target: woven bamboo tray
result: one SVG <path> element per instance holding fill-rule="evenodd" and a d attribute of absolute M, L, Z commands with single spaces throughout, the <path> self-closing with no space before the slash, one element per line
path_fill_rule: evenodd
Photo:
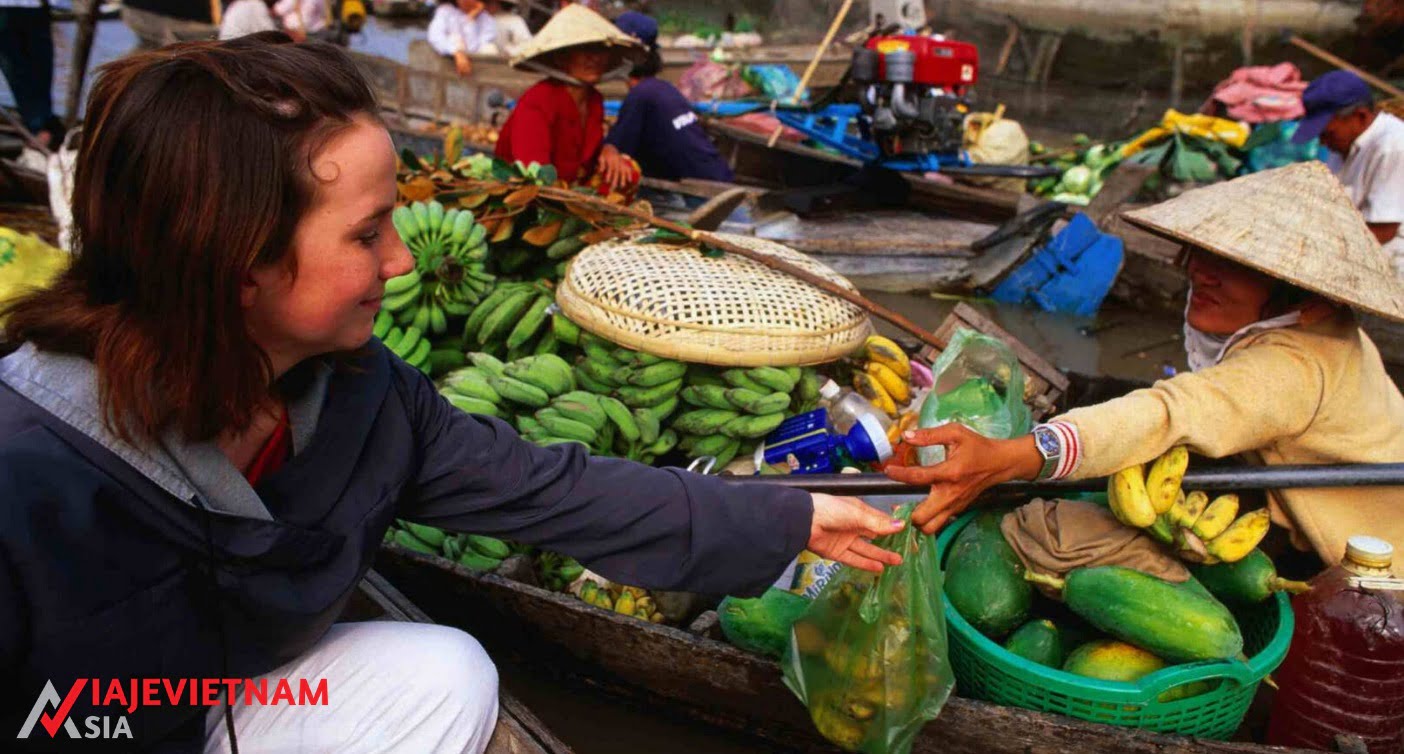
<path fill-rule="evenodd" d="M 734 255 L 711 258 L 690 247 L 642 242 L 643 235 L 599 243 L 582 250 L 571 260 L 556 295 L 563 313 L 586 330 L 621 345 L 666 358 L 721 366 L 806 365 L 830 362 L 856 351 L 873 330 L 867 314 L 856 306 L 758 262 Z M 782 259 L 851 290 L 857 289 L 846 279 L 811 258 L 776 243 L 747 236 L 717 234 L 730 242 Z"/>

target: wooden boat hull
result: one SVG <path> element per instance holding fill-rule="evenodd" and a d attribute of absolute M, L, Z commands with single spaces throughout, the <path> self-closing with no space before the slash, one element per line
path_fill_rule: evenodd
<path fill-rule="evenodd" d="M 782 682 L 778 664 L 711 638 L 700 624 L 692 631 L 650 624 L 587 605 L 577 599 L 493 574 L 478 574 L 445 560 L 386 546 L 379 556 L 376 567 L 439 622 L 468 630 L 493 652 L 518 657 L 593 688 L 759 738 L 768 749 L 790 751 L 835 751 L 815 731 L 804 708 Z M 1291 750 L 1240 743 L 1205 741 L 1090 723 L 953 696 L 938 719 L 917 738 L 913 750 L 919 754 L 1025 754 L 1030 751 L 1087 754 L 1288 754 Z"/>

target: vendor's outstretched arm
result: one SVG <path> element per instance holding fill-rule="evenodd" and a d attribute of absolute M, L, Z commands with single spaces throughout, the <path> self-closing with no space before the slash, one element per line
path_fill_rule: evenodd
<path fill-rule="evenodd" d="M 1256 344 L 1233 351 L 1220 364 L 1197 372 L 1187 372 L 1114 400 L 1068 412 L 1052 421 L 1062 424 L 1069 442 L 1064 451 L 1071 459 L 1066 477 L 1078 479 L 1106 476 L 1129 466 L 1150 461 L 1176 445 L 1187 445 L 1194 453 L 1217 458 L 1264 447 L 1275 439 L 1303 432 L 1313 419 L 1323 398 L 1325 380 L 1318 362 L 1281 334 L 1268 333 Z M 914 512 L 913 523 L 932 533 L 968 507 L 986 488 L 1004 481 L 1034 479 L 1043 463 L 1031 436 L 995 441 L 954 424 L 908 433 L 907 440 L 917 446 L 945 445 L 948 460 L 931 467 L 890 467 L 887 474 L 898 481 L 932 486 L 927 499 Z"/>
<path fill-rule="evenodd" d="M 446 529 L 502 536 L 568 553 L 607 578 L 643 587 L 740 594 L 758 593 L 774 580 L 794 556 L 812 542 L 831 557 L 846 551 L 856 560 L 886 557 L 861 539 L 895 530 L 886 517 L 867 507 L 861 512 L 830 504 L 819 514 L 808 492 L 732 484 L 675 469 L 657 469 L 618 459 L 591 457 L 575 444 L 542 448 L 521 440 L 509 425 L 495 419 L 469 415 L 452 407 L 437 394 L 427 377 L 397 362 L 395 379 L 402 380 L 422 456 L 418 477 L 409 481 L 403 495 L 401 516 Z"/>

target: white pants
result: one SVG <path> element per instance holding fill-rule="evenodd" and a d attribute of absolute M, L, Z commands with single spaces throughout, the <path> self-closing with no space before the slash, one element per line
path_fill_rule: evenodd
<path fill-rule="evenodd" d="M 300 678 L 313 687 L 326 678 L 327 704 L 323 706 L 244 706 L 238 702 L 231 709 L 239 750 L 246 753 L 281 752 L 461 752 L 477 754 L 485 750 L 495 728 L 498 711 L 498 678 L 496 668 L 479 643 L 469 634 L 444 626 L 396 622 L 337 623 L 315 646 L 299 658 L 267 674 L 270 698 L 277 679 L 289 679 L 295 696 Z M 205 753 L 230 752 L 224 719 L 225 707 L 212 707 L 207 716 Z"/>

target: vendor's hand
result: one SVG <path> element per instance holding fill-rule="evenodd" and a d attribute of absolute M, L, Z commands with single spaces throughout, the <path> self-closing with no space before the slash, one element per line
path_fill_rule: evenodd
<path fill-rule="evenodd" d="M 955 422 L 931 429 L 913 430 L 904 433 L 904 440 L 909 444 L 921 447 L 941 445 L 946 448 L 946 460 L 933 466 L 886 467 L 885 472 L 892 479 L 909 484 L 930 485 L 930 494 L 913 512 L 912 523 L 932 535 L 950 520 L 966 510 L 983 491 L 996 484 L 1014 479 L 1034 479 L 1043 464 L 1031 435 L 1010 440 L 990 439 Z"/>
<path fill-rule="evenodd" d="M 833 496 L 815 492 L 812 496 L 814 506 L 808 549 L 818 555 L 866 571 L 881 572 L 885 565 L 901 565 L 902 559 L 899 554 L 876 546 L 867 540 L 900 531 L 904 523 L 873 508 L 857 498 Z"/>
<path fill-rule="evenodd" d="M 627 157 L 612 145 L 607 144 L 602 147 L 599 157 L 597 169 L 605 183 L 612 190 L 619 190 L 627 185 L 632 171 Z"/>
<path fill-rule="evenodd" d="M 459 76 L 466 77 L 470 75 L 472 68 L 471 60 L 467 54 L 461 51 L 454 54 L 455 67 Z"/>

